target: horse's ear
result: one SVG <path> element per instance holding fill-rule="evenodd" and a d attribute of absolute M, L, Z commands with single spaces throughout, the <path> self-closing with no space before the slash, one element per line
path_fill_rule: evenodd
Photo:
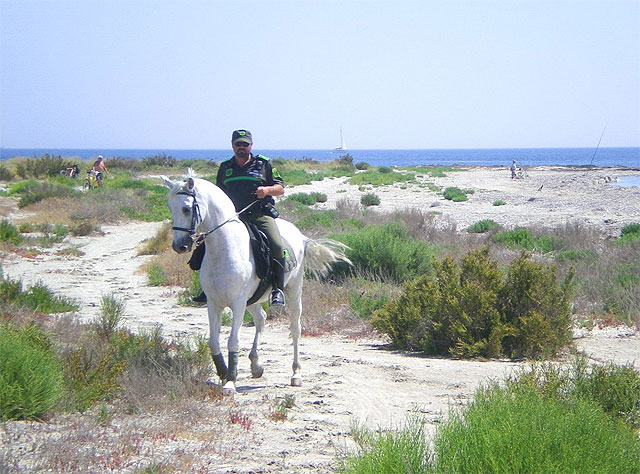
<path fill-rule="evenodd" d="M 192 177 L 188 177 L 186 181 L 187 186 L 189 190 L 189 191 L 193 191 L 193 190 L 195 183 L 193 178 Z"/>
<path fill-rule="evenodd" d="M 163 182 L 165 186 L 169 187 L 171 189 L 174 187 L 175 183 L 173 182 L 167 177 L 163 175 L 160 176 L 160 177 Z"/>

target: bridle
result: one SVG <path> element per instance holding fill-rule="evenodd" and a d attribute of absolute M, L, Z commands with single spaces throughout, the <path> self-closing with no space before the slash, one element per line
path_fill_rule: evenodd
<path fill-rule="evenodd" d="M 191 221 L 191 227 L 189 228 L 181 227 L 177 226 L 173 226 L 172 229 L 189 233 L 192 239 L 195 240 L 193 237 L 195 233 L 195 230 L 199 222 L 197 221 L 201 220 L 201 215 L 197 201 L 195 192 L 180 191 L 175 194 L 189 196 L 193 198 L 193 203 Z"/>
<path fill-rule="evenodd" d="M 180 191 L 175 194 L 178 195 L 185 195 L 193 198 L 193 203 L 191 221 L 191 227 L 189 228 L 174 226 L 173 225 L 172 230 L 187 232 L 192 240 L 197 244 L 203 241 L 206 236 L 212 233 L 229 222 L 237 218 L 241 214 L 260 201 L 257 199 L 240 211 L 236 213 L 231 217 L 207 232 L 196 234 L 195 230 L 199 223 L 202 219 L 198 203 L 196 197 L 195 191 L 187 192 L 189 191 Z"/>

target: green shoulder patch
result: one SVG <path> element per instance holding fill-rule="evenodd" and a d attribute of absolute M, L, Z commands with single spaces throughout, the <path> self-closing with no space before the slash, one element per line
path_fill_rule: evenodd
<path fill-rule="evenodd" d="M 270 158 L 260 154 L 259 155 L 258 153 L 257 158 L 259 158 L 265 161 L 270 161 Z"/>

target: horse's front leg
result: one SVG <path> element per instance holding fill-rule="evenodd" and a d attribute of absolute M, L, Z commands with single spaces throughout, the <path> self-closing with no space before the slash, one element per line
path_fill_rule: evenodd
<path fill-rule="evenodd" d="M 232 307 L 232 325 L 228 341 L 228 352 L 229 358 L 228 363 L 228 367 L 226 375 L 226 381 L 223 386 L 223 395 L 232 395 L 235 391 L 235 383 L 237 379 L 239 348 L 239 334 L 243 321 L 246 308 L 246 299 L 242 299 L 241 302 Z"/>
<path fill-rule="evenodd" d="M 264 370 L 259 361 L 258 350 L 258 346 L 260 342 L 260 338 L 264 327 L 266 315 L 260 304 L 255 304 L 248 308 L 247 309 L 252 316 L 255 327 L 255 332 L 253 344 L 249 356 L 251 363 L 252 378 L 260 378 L 263 374 Z"/>
<path fill-rule="evenodd" d="M 209 338 L 209 346 L 213 361 L 216 368 L 216 371 L 221 380 L 223 385 L 226 381 L 227 371 L 227 367 L 220 346 L 219 339 L 221 328 L 221 318 L 222 308 L 216 306 L 213 301 L 209 300 L 208 305 L 209 327 L 210 331 Z"/>

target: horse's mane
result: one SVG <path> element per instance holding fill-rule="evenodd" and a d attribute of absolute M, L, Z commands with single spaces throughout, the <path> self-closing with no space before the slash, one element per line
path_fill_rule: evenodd
<path fill-rule="evenodd" d="M 182 181 L 175 182 L 173 186 L 170 191 L 170 197 L 174 196 L 179 192 L 185 190 L 187 181 L 190 178 L 194 179 L 198 178 L 197 173 L 190 167 L 189 167 L 183 177 Z"/>

